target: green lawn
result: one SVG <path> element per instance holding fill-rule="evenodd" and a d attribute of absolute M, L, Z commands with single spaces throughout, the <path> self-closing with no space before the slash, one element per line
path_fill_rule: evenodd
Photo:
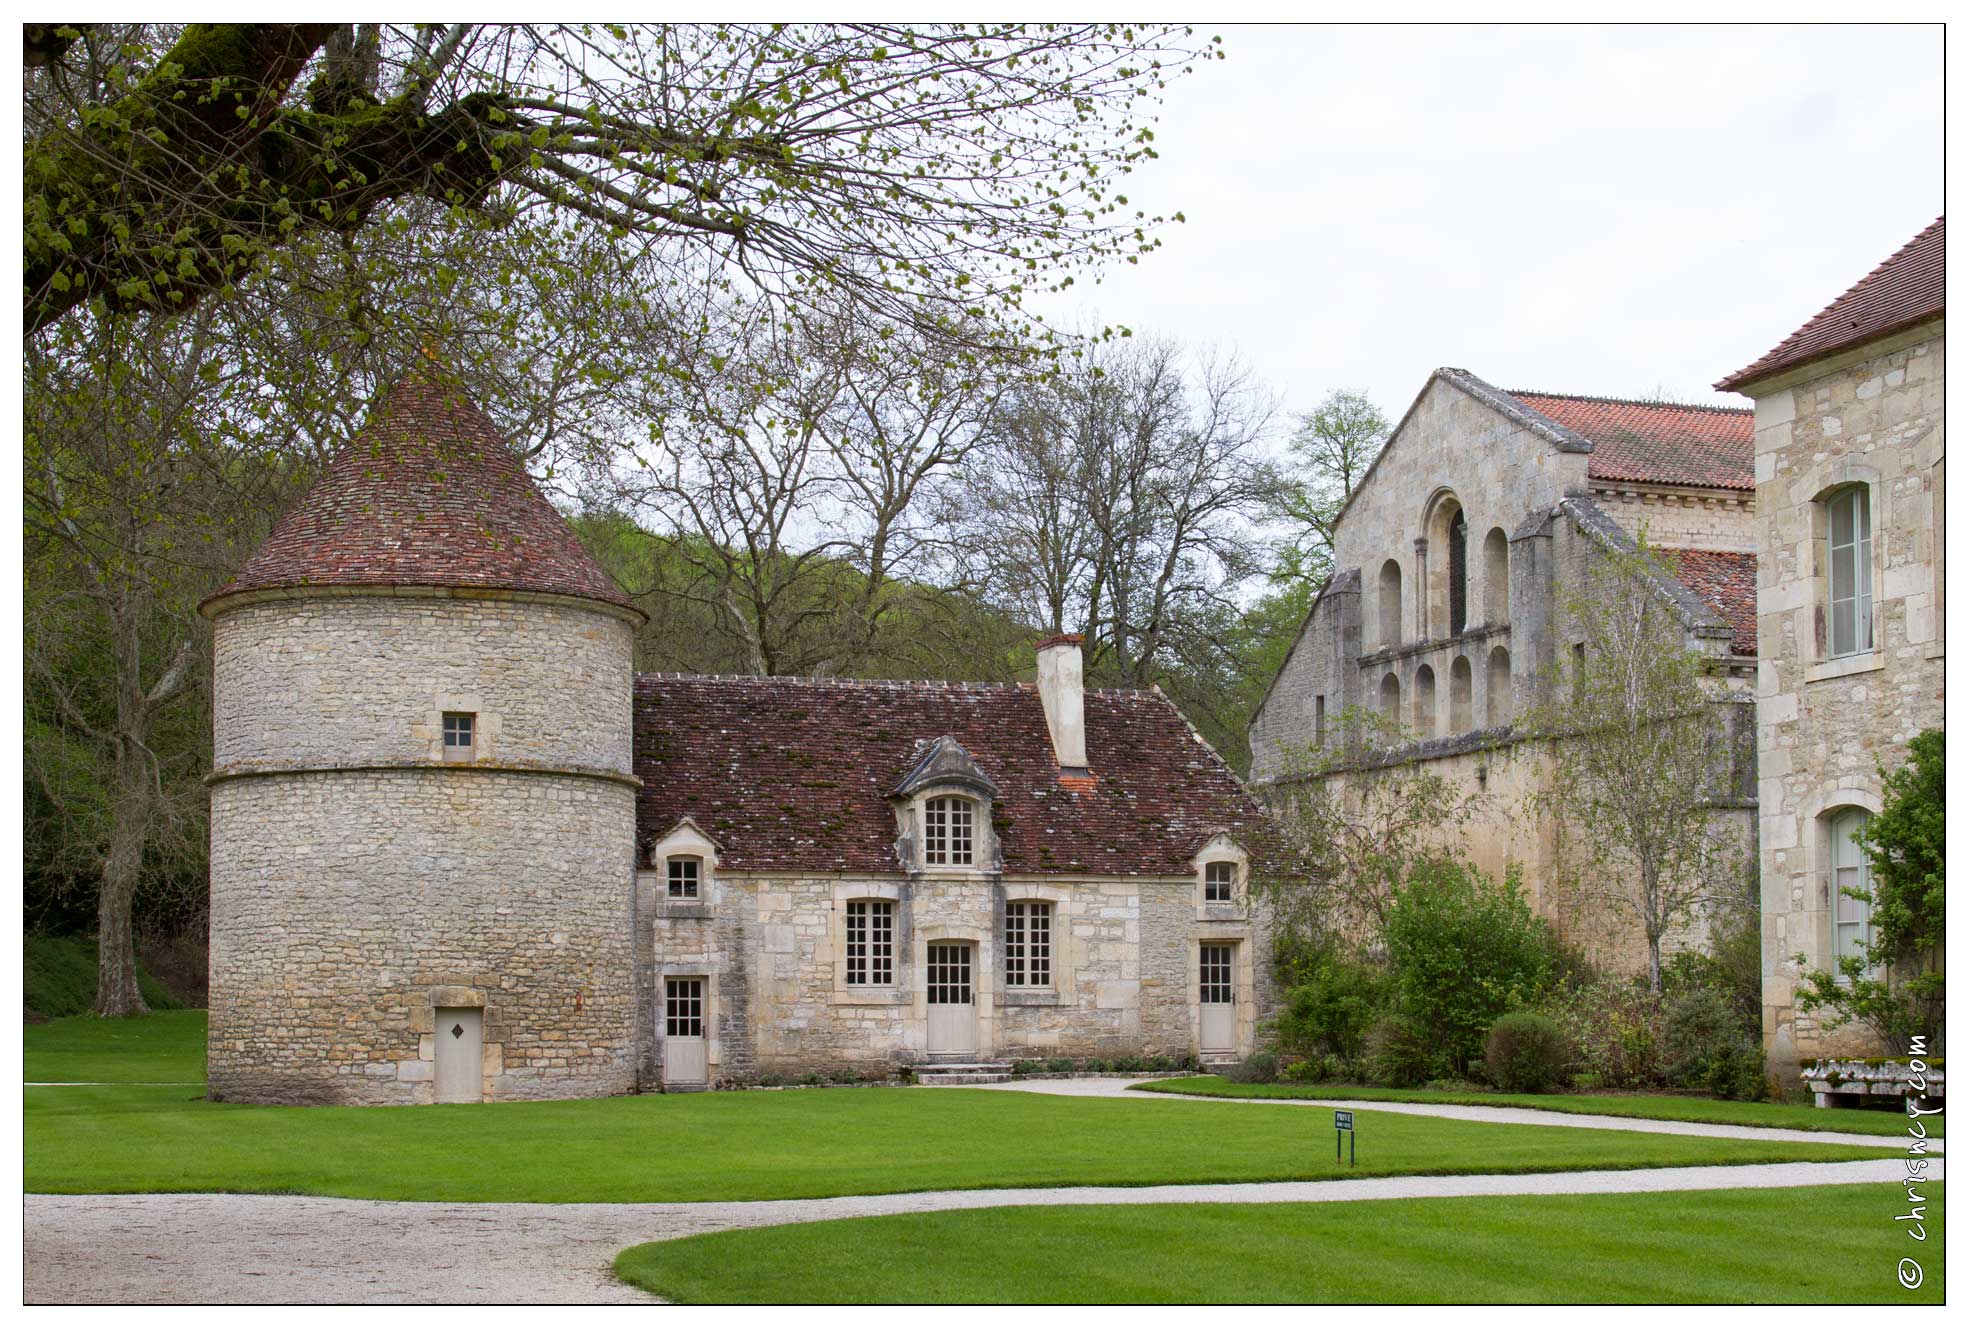
<path fill-rule="evenodd" d="M 1666 1094 L 1520 1094 L 1387 1089 L 1349 1085 L 1291 1084 L 1233 1084 L 1218 1076 L 1199 1076 L 1158 1081 L 1135 1087 L 1143 1091 L 1205 1097 L 1327 1099 L 1519 1107 L 1557 1112 L 1905 1137 L 1909 1123 L 1903 1112 L 1840 1108 L 1822 1109 L 1800 1104 L 1746 1103 Z M 1944 1116 L 1939 1114 L 1924 1119 L 1931 1135 L 1942 1135 Z"/>
<path fill-rule="evenodd" d="M 156 1012 L 146 1017 L 106 1020 L 84 1015 L 24 1027 L 24 1079 L 31 1082 L 166 1082 L 202 1085 L 205 1080 L 206 1013 L 202 1009 Z"/>
<path fill-rule="evenodd" d="M 196 1079 L 198 1021 L 177 1014 L 122 1021 L 61 1021 L 25 1030 L 30 1080 L 121 1080 L 117 1085 L 25 1089 L 25 1186 L 40 1192 L 197 1191 L 289 1192 L 362 1198 L 473 1201 L 666 1201 L 764 1199 L 954 1188 L 1305 1179 L 1335 1176 L 1329 1122 L 1319 1113 L 1253 1110 L 1219 1103 L 1062 1098 L 995 1091 L 848 1088 L 409 1108 L 271 1108 L 207 1102 L 196 1087 L 151 1087 L 134 1081 Z M 1543 1171 L 1858 1158 L 1879 1152 L 1837 1145 L 1723 1140 L 1462 1122 L 1362 1111 L 1358 1175 Z"/>
<path fill-rule="evenodd" d="M 811 1223 L 720 1233 L 632 1247 L 615 1261 L 618 1275 L 665 1298 L 688 1303 L 895 1303 L 1528 1302 L 1939 1303 L 1943 1300 L 1942 1185 L 1928 1186 L 1928 1241 L 1916 1244 L 1893 1219 L 1906 1195 L 1892 1184 L 1607 1196 L 1505 1197 L 1309 1204 L 1019 1207 Z M 1920 1260 L 1926 1277 L 1918 1291 L 1904 1292 L 1895 1279 L 1903 1255 Z M 1809 1250 L 1790 1238 L 1809 1232 Z"/>

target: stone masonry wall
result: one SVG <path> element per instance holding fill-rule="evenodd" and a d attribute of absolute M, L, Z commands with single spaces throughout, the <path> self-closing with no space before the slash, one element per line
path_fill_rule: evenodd
<path fill-rule="evenodd" d="M 636 983 L 631 951 L 634 819 L 630 748 L 630 625 L 601 606 L 488 595 L 348 594 L 325 591 L 217 607 L 215 621 L 214 783 L 212 792 L 210 1089 L 214 1096 L 243 1101 L 389 1103 L 431 1101 L 433 1008 L 482 1005 L 486 1098 L 568 1097 L 623 1092 L 636 1087 Z M 447 709 L 477 713 L 479 741 L 470 761 L 445 762 L 438 717 Z"/>
<path fill-rule="evenodd" d="M 629 972 L 629 855 L 634 826 L 633 789 L 602 780 L 465 769 L 278 774 L 221 781 L 212 790 L 209 1079 L 212 1096 L 233 1101 L 300 1103 L 419 1103 L 431 1101 L 433 1007 L 483 1004 L 486 1099 L 560 1098 L 628 1092 L 635 1087 L 635 1011 Z"/>
<path fill-rule="evenodd" d="M 577 605 L 482 598 L 359 595 L 276 600 L 242 605 L 224 612 L 214 646 L 214 767 L 270 762 L 286 765 L 442 759 L 441 712 L 477 712 L 480 760 L 631 771 L 630 625 L 618 617 Z"/>
<path fill-rule="evenodd" d="M 1899 766 L 1915 733 L 1943 723 L 1943 599 L 1944 335 L 1938 321 L 1755 388 L 1758 503 L 1761 520 L 1758 634 L 1764 655 L 1758 682 L 1760 796 L 1764 925 L 1764 1033 L 1773 1071 L 1795 1077 L 1800 1059 L 1825 1054 L 1878 1055 L 1882 1050 L 1859 1025 L 1829 1031 L 1793 1003 L 1801 953 L 1811 967 L 1829 967 L 1832 955 L 1829 816 L 1842 808 L 1880 809 L 1879 767 Z M 1827 554 L 1822 499 L 1830 489 L 1856 481 L 1871 487 L 1875 649 L 1830 659 L 1826 642 Z"/>
<path fill-rule="evenodd" d="M 1756 552 L 1758 532 L 1754 497 L 1748 493 L 1733 497 L 1715 491 L 1681 492 L 1660 488 L 1605 488 L 1597 483 L 1592 495 L 1598 505 L 1632 537 L 1645 530 L 1650 543 L 1656 547 L 1741 552 Z"/>
<path fill-rule="evenodd" d="M 916 1064 L 927 1059 L 923 966 L 928 943 L 949 940 L 971 942 L 979 1059 L 1064 1056 L 1188 1055 L 1198 1047 L 1196 949 L 1201 940 L 1232 940 L 1240 947 L 1241 1050 L 1251 1050 L 1259 1007 L 1270 998 L 1262 933 L 1246 908 L 1202 910 L 1191 878 L 1001 880 L 996 874 L 912 875 L 862 879 L 719 874 L 709 885 L 709 905 L 675 905 L 659 899 L 654 874 L 644 874 L 643 894 L 655 934 L 653 976 L 705 975 L 709 980 L 712 1080 L 741 1081 L 768 1073 L 792 1076 L 854 1064 L 872 1067 Z M 895 980 L 887 989 L 848 988 L 843 981 L 844 902 L 872 896 L 896 901 Z M 1006 901 L 1040 899 L 1053 903 L 1053 987 L 1042 991 L 1008 991 L 1003 983 L 1002 944 Z"/>

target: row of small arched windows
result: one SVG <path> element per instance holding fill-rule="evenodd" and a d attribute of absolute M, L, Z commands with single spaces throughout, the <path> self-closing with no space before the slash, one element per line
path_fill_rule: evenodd
<path fill-rule="evenodd" d="M 1513 705 L 1509 649 L 1501 645 L 1491 648 L 1485 663 L 1484 713 L 1480 724 L 1473 705 L 1473 666 L 1468 656 L 1458 655 L 1450 666 L 1446 703 L 1438 697 L 1438 685 L 1432 665 L 1422 664 L 1414 673 L 1407 713 L 1404 713 L 1402 681 L 1393 670 L 1383 675 L 1377 699 L 1379 712 L 1392 721 L 1409 726 L 1419 738 L 1460 734 L 1479 728 L 1496 728 L 1512 723 Z"/>
<path fill-rule="evenodd" d="M 1460 634 L 1470 626 L 1473 611 L 1481 609 L 1481 623 L 1502 624 L 1509 620 L 1509 548 L 1507 532 L 1496 526 L 1484 537 L 1481 550 L 1481 577 L 1471 566 L 1467 520 L 1459 502 L 1452 496 L 1439 497 L 1426 524 L 1428 536 L 1418 553 L 1418 581 L 1425 591 L 1416 604 L 1413 637 L 1424 640 Z M 1398 646 L 1405 638 L 1404 571 L 1398 558 L 1383 562 L 1376 581 L 1375 648 Z M 1433 557 L 1429 550 L 1443 551 Z"/>

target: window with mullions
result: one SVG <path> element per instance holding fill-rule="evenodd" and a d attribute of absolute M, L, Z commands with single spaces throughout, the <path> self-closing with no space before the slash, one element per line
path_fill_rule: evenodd
<path fill-rule="evenodd" d="M 449 758 L 472 757 L 475 746 L 475 713 L 447 712 L 442 714 L 442 731 L 444 755 Z"/>
<path fill-rule="evenodd" d="M 1853 957 L 1865 962 L 1871 939 L 1872 880 L 1870 859 L 1864 846 L 1855 838 L 1868 826 L 1869 814 L 1863 809 L 1847 808 L 1833 816 L 1829 822 L 1834 955 L 1835 961 Z"/>
<path fill-rule="evenodd" d="M 1206 903 L 1232 903 L 1236 874 L 1236 864 L 1227 862 L 1213 862 L 1205 865 L 1204 898 Z"/>
<path fill-rule="evenodd" d="M 876 986 L 894 984 L 894 902 L 882 900 L 858 900 L 847 903 L 847 984 L 854 986 Z"/>
<path fill-rule="evenodd" d="M 1006 907 L 1005 956 L 1006 985 L 1012 988 L 1048 987 L 1051 983 L 1051 928 L 1053 908 L 1049 902 L 1009 902 Z"/>
<path fill-rule="evenodd" d="M 924 861 L 928 865 L 972 865 L 974 851 L 974 805 L 970 799 L 951 797 L 929 799 L 925 805 Z"/>
<path fill-rule="evenodd" d="M 1828 546 L 1828 639 L 1829 655 L 1836 657 L 1870 651 L 1873 647 L 1872 618 L 1872 564 L 1869 491 L 1866 485 L 1852 485 L 1835 493 L 1825 500 Z"/>
<path fill-rule="evenodd" d="M 668 896 L 672 899 L 699 899 L 701 860 L 695 857 L 673 857 L 668 859 Z"/>

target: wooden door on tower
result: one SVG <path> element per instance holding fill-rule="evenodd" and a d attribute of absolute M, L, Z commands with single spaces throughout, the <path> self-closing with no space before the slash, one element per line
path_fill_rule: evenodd
<path fill-rule="evenodd" d="M 976 1027 L 972 975 L 973 947 L 967 943 L 930 943 L 927 948 L 927 1004 L 928 1024 L 926 1050 L 931 1054 L 976 1052 Z"/>
<path fill-rule="evenodd" d="M 483 1096 L 482 1010 L 478 1008 L 438 1008 L 435 1012 L 433 1041 L 435 1046 L 434 1097 L 438 1103 L 480 1102 Z"/>
<path fill-rule="evenodd" d="M 1206 944 L 1200 946 L 1200 1050 L 1206 1052 L 1230 1052 L 1236 1049 L 1236 1015 L 1234 981 L 1234 946 L 1230 944 Z"/>
<path fill-rule="evenodd" d="M 665 983 L 663 1081 L 666 1087 L 702 1088 L 708 1081 L 708 1054 L 704 1023 L 705 980 L 701 978 L 666 978 Z"/>

